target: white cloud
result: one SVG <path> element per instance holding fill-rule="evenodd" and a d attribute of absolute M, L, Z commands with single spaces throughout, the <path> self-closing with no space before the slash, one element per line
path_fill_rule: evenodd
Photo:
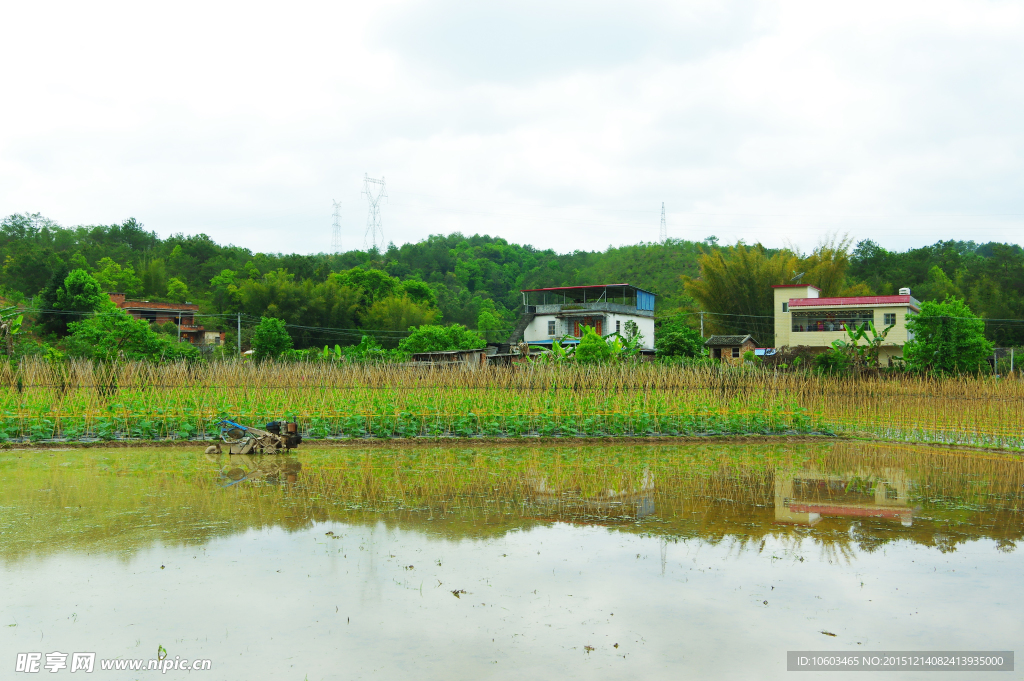
<path fill-rule="evenodd" d="M 402 2 L 388 4 L 292 3 L 186 3 L 163 7 L 126 3 L 7 3 L 0 20 L 9 29 L 0 47 L 0 92 L 0 213 L 39 211 L 65 224 L 118 222 L 131 214 L 160 234 L 197 232 L 258 250 L 316 252 L 329 246 L 332 198 L 343 202 L 346 247 L 362 245 L 366 208 L 360 196 L 362 173 L 387 177 L 390 199 L 383 209 L 385 237 L 398 243 L 453 230 L 488 233 L 561 251 L 656 239 L 661 200 L 667 203 L 671 236 L 811 245 L 826 231 L 843 231 L 899 249 L 947 238 L 1018 241 L 1024 216 L 1021 108 L 1024 8 L 1015 3 L 949 2 L 838 4 L 806 2 L 666 4 Z"/>

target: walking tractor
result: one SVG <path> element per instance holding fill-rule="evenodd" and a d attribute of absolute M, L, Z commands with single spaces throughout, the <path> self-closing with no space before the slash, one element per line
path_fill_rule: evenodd
<path fill-rule="evenodd" d="M 263 430 L 242 425 L 226 419 L 219 422 L 222 442 L 229 446 L 229 454 L 243 454 L 258 455 L 277 454 L 297 447 L 302 441 L 296 422 L 274 421 L 267 424 Z M 209 448 L 220 454 L 219 444 Z"/>

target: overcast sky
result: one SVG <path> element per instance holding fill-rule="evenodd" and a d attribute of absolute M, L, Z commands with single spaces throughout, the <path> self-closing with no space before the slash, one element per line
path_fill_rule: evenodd
<path fill-rule="evenodd" d="M 381 209 L 385 241 L 404 243 L 442 232 L 484 233 L 561 252 L 656 240 L 664 201 L 670 237 L 755 242 L 809 249 L 826 233 L 839 232 L 901 250 L 945 238 L 1022 242 L 1024 207 L 1024 2 L 671 2 L 326 2 L 41 2 L 0 5 L 0 93 L 0 213 L 39 212 L 65 225 L 115 223 L 132 216 L 162 236 L 199 233 L 260 251 L 317 252 L 330 250 L 333 200 L 341 201 L 344 248 L 363 248 L 368 213 L 362 176 L 385 177 L 388 196 Z"/>

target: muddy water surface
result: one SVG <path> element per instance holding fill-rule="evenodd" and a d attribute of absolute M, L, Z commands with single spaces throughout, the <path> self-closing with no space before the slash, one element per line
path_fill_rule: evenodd
<path fill-rule="evenodd" d="M 823 445 L 517 447 L 300 450 L 290 457 L 208 457 L 181 449 L 0 452 L 0 556 L 5 587 L 0 663 L 13 670 L 18 652 L 95 651 L 98 658 L 149 659 L 165 648 L 170 659 L 209 658 L 210 671 L 167 671 L 166 678 L 249 679 L 419 679 L 620 678 L 625 675 L 653 678 L 786 678 L 786 650 L 1011 650 L 1024 638 L 1021 542 L 1024 467 L 1015 456 L 845 443 Z M 91 678 L 143 678 L 156 672 L 98 671 Z M 887 673 L 884 678 L 933 678 L 933 674 Z"/>

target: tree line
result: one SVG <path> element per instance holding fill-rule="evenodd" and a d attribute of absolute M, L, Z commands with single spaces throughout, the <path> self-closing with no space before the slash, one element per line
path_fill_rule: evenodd
<path fill-rule="evenodd" d="M 38 214 L 13 214 L 0 221 L 0 297 L 13 304 L 34 300 L 36 308 L 55 311 L 37 329 L 54 344 L 69 335 L 73 316 L 56 312 L 89 312 L 88 275 L 101 293 L 118 292 L 135 299 L 198 304 L 201 314 L 225 316 L 201 318 L 207 329 L 225 329 L 234 344 L 234 324 L 227 314 L 285 321 L 294 349 L 360 345 L 367 334 L 383 348 L 395 348 L 411 327 L 460 324 L 490 341 L 506 339 L 520 313 L 520 289 L 604 283 L 630 283 L 656 293 L 661 336 L 690 352 L 694 343 L 678 335 L 682 328 L 697 329 L 702 311 L 707 333 L 752 333 L 762 345 L 772 345 L 772 285 L 798 280 L 820 287 L 823 296 L 887 294 L 907 285 L 922 302 L 958 298 L 983 319 L 985 338 L 1000 346 L 1023 344 L 1024 324 L 1004 320 L 1024 320 L 1024 250 L 1013 244 L 946 241 L 901 252 L 886 250 L 870 240 L 826 239 L 809 254 L 740 243 L 724 247 L 713 236 L 699 242 L 678 239 L 562 254 L 483 235 L 432 235 L 416 243 L 335 254 L 258 253 L 240 246 L 218 244 L 205 234 L 160 237 L 132 217 L 119 224 L 64 227 Z"/>

